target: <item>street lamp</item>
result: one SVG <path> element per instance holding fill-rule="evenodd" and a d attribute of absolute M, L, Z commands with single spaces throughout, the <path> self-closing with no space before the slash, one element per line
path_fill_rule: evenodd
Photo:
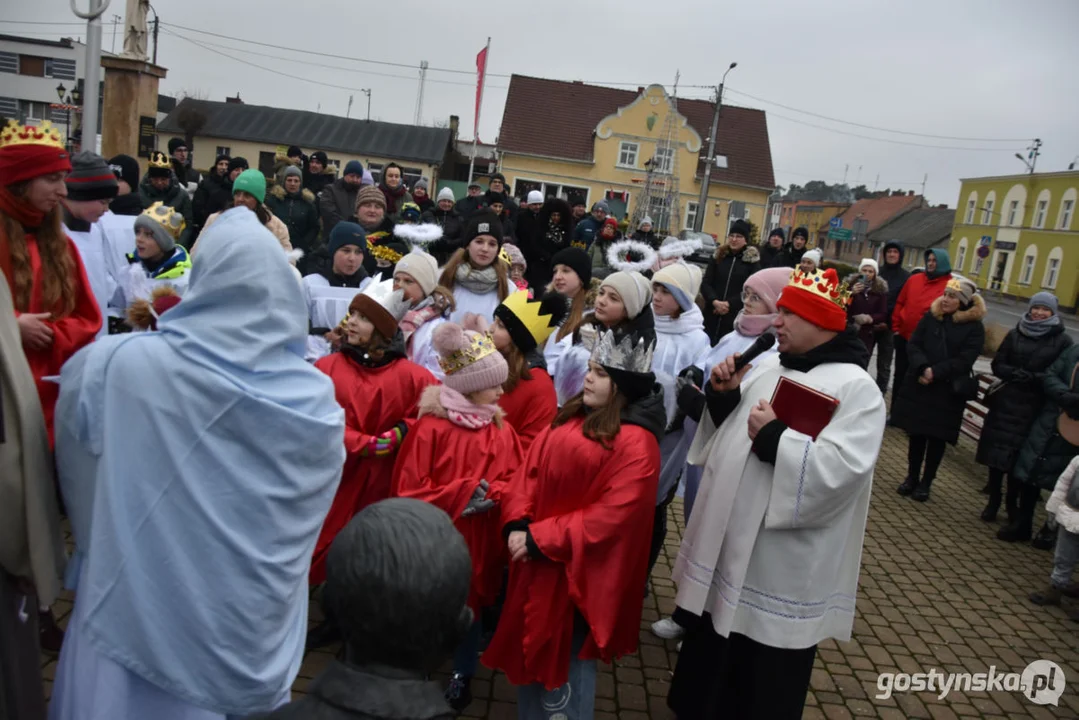
<path fill-rule="evenodd" d="M 60 103 L 52 106 L 53 108 L 65 110 L 66 120 L 66 145 L 69 153 L 72 147 L 71 134 L 71 112 L 81 106 L 82 92 L 78 83 L 69 94 L 63 83 L 60 83 L 56 88 L 57 93 Z"/>
<path fill-rule="evenodd" d="M 706 206 L 710 183 L 711 170 L 715 164 L 715 149 L 719 118 L 722 101 L 723 90 L 727 74 L 737 66 L 737 62 L 732 62 L 723 75 L 717 90 L 716 100 L 710 136 L 708 153 L 703 170 L 701 194 L 699 199 L 698 210 L 694 224 L 694 231 L 701 232 L 704 218 L 704 210 Z"/>

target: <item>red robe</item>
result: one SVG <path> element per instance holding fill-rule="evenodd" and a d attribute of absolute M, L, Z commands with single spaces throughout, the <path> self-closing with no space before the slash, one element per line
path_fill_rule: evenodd
<path fill-rule="evenodd" d="M 53 341 L 50 347 L 40 351 L 30 350 L 24 346 L 24 351 L 38 390 L 51 447 L 54 443 L 53 423 L 55 406 L 59 392 L 59 384 L 41 378 L 59 375 L 63 364 L 79 350 L 94 340 L 102 325 L 102 315 L 92 291 L 77 248 L 71 239 L 67 238 L 68 248 L 74 263 L 76 304 L 72 313 L 57 320 L 44 320 L 54 333 Z M 25 237 L 32 271 L 32 287 L 28 314 L 56 311 L 56 308 L 46 308 L 44 303 L 41 255 L 34 235 L 27 233 Z M 13 294 L 15 289 L 12 278 L 8 278 Z M 22 314 L 16 310 L 16 316 Z"/>
<path fill-rule="evenodd" d="M 494 603 L 498 595 L 507 558 L 507 546 L 501 535 L 502 522 L 500 509 L 507 490 L 523 463 L 524 458 L 515 432 L 507 423 L 500 429 L 494 422 L 476 430 L 463 428 L 444 418 L 424 414 L 409 433 L 399 453 L 394 471 L 393 495 L 420 499 L 439 507 L 451 517 L 468 544 L 472 561 L 472 579 L 468 604 L 476 613 Z M 462 517 L 463 512 L 482 478 L 489 483 L 488 498 L 496 502 L 495 507 L 485 513 Z"/>
<path fill-rule="evenodd" d="M 372 437 L 392 429 L 399 421 L 416 418 L 419 399 L 424 389 L 438 382 L 429 371 L 403 358 L 377 368 L 362 366 L 341 353 L 334 353 L 315 362 L 315 366 L 331 377 L 334 383 L 336 399 L 345 411 L 345 442 L 347 454 L 342 479 L 317 541 L 310 573 L 310 584 L 315 585 L 325 582 L 325 562 L 332 541 L 354 515 L 367 506 L 390 496 L 395 454 L 381 457 L 359 455 Z"/>
<path fill-rule="evenodd" d="M 656 437 L 641 427 L 624 424 L 609 450 L 582 435 L 583 417 L 546 432 L 534 441 L 525 472 L 502 509 L 504 522 L 529 518 L 531 536 L 545 558 L 511 563 L 507 596 L 495 635 L 483 658 L 484 665 L 503 670 L 512 684 L 523 685 L 539 682 L 550 690 L 564 685 L 568 678 L 575 610 L 580 612 L 591 629 L 578 657 L 608 662 L 637 649 L 660 464 L 660 453 Z"/>
<path fill-rule="evenodd" d="M 557 397 L 553 382 L 546 370 L 535 368 L 530 370 L 531 380 L 521 379 L 513 390 L 500 396 L 499 404 L 505 413 L 505 419 L 515 430 L 521 443 L 523 453 L 527 456 L 530 448 L 536 437 L 550 426 L 557 414 Z"/>

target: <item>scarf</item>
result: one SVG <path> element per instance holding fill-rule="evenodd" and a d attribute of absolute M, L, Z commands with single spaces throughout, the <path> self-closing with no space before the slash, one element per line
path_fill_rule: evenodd
<path fill-rule="evenodd" d="M 467 261 L 461 263 L 456 270 L 455 283 L 477 294 L 484 294 L 496 291 L 498 284 L 498 277 L 497 272 L 493 264 L 485 269 L 475 269 Z"/>
<path fill-rule="evenodd" d="M 30 230 L 38 228 L 44 221 L 45 213 L 37 209 L 25 200 L 14 195 L 5 186 L 0 186 L 0 212 L 12 218 Z"/>
<path fill-rule="evenodd" d="M 347 341 L 342 343 L 340 350 L 344 355 L 362 367 L 377 368 L 387 365 L 398 359 L 406 357 L 405 342 L 402 332 L 398 331 L 391 340 L 389 346 L 384 348 L 380 357 L 371 356 L 368 350 L 362 347 L 348 344 Z"/>
<path fill-rule="evenodd" d="M 445 310 L 443 304 L 434 296 L 430 296 L 414 309 L 408 310 L 398 325 L 406 342 L 410 341 L 412 336 L 422 325 L 431 320 L 442 316 Z"/>
<path fill-rule="evenodd" d="M 1039 339 L 1045 336 L 1056 327 L 1060 325 L 1061 321 L 1058 315 L 1054 314 L 1047 319 L 1036 321 L 1031 319 L 1029 313 L 1024 314 L 1019 322 L 1017 327 L 1020 333 L 1029 338 L 1035 339 Z"/>
<path fill-rule="evenodd" d="M 478 430 L 492 423 L 499 409 L 499 405 L 478 405 L 472 402 L 461 393 L 443 384 L 440 389 L 440 402 L 447 414 L 447 418 L 454 424 L 462 428 Z"/>
<path fill-rule="evenodd" d="M 391 188 L 384 184 L 379 184 L 379 189 L 383 194 L 385 198 L 387 206 L 386 211 L 387 216 L 396 215 L 398 210 L 397 203 L 400 198 L 405 194 L 405 187 L 402 182 L 396 189 Z"/>
<path fill-rule="evenodd" d="M 750 337 L 755 337 L 761 335 L 770 327 L 777 316 L 777 313 L 772 313 L 761 315 L 746 315 L 744 310 L 740 310 L 734 321 L 734 327 L 743 335 Z"/>

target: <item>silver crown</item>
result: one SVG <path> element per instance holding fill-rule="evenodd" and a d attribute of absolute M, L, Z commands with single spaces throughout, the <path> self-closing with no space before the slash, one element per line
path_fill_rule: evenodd
<path fill-rule="evenodd" d="M 614 331 L 606 330 L 592 337 L 590 362 L 603 366 L 634 373 L 651 373 L 654 348 L 654 343 L 641 338 L 635 342 L 633 335 L 623 335 L 621 340 L 616 341 Z M 582 333 L 582 342 L 586 340 L 584 333 Z"/>

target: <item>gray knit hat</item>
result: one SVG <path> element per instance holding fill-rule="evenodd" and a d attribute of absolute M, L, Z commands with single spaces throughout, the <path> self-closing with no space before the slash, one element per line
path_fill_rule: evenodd
<path fill-rule="evenodd" d="M 287 178 L 291 176 L 294 176 L 302 179 L 303 175 L 299 167 L 294 165 L 290 165 L 285 169 L 283 174 L 283 178 Z"/>
<path fill-rule="evenodd" d="M 1045 291 L 1040 291 L 1032 296 L 1028 303 L 1028 311 L 1037 306 L 1045 307 L 1051 310 L 1054 315 L 1058 313 L 1059 305 L 1058 298 L 1052 293 Z"/>
<path fill-rule="evenodd" d="M 88 151 L 83 151 L 71 157 L 72 169 L 65 180 L 68 200 L 77 201 L 107 200 L 116 197 L 119 189 L 117 179 L 112 169 L 102 156 Z"/>

